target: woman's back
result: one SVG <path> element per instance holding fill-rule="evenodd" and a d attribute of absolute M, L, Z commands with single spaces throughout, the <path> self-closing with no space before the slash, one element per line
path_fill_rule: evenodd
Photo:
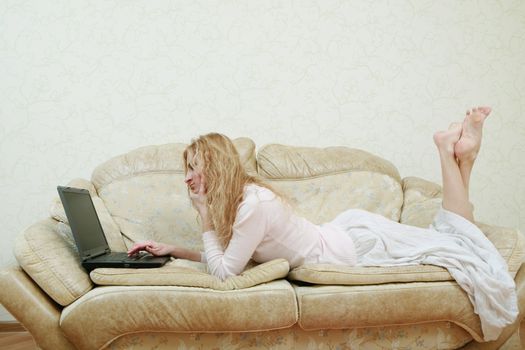
<path fill-rule="evenodd" d="M 233 227 L 233 236 L 224 252 L 214 231 L 210 231 L 203 234 L 206 260 L 212 273 L 223 278 L 240 273 L 252 257 L 254 261 L 261 263 L 280 258 L 286 259 L 292 268 L 307 263 L 328 263 L 351 264 L 355 263 L 355 253 L 352 240 L 334 225 L 326 224 L 319 226 L 295 214 L 292 208 L 270 190 L 261 186 L 250 184 L 245 187 L 243 199 L 237 211 L 237 215 Z"/>

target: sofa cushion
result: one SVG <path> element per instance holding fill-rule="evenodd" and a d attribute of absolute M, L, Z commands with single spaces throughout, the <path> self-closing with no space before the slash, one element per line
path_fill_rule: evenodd
<path fill-rule="evenodd" d="M 401 184 L 401 179 L 397 168 L 390 162 L 363 150 L 349 148 L 347 147 L 328 147 L 324 148 L 312 147 L 303 147 L 289 146 L 277 144 L 269 144 L 262 147 L 257 155 L 258 174 L 266 178 L 275 179 L 297 179 L 310 178 L 338 172 L 355 171 L 367 171 L 379 173 L 390 176 Z"/>
<path fill-rule="evenodd" d="M 198 233 L 200 229 L 197 212 L 192 208 L 184 178 L 183 150 L 187 145 L 178 143 L 139 148 L 126 154 L 111 159 L 96 168 L 92 175 L 92 181 L 125 238 L 129 248 L 134 242 L 150 239 L 181 246 L 196 250 L 202 250 L 202 239 Z M 241 160 L 248 172 L 255 173 L 256 169 L 255 160 L 255 145 L 250 139 L 240 138 L 233 141 L 241 156 Z"/>
<path fill-rule="evenodd" d="M 144 146 L 136 149 L 124 154 L 114 157 L 100 165 L 93 171 L 92 178 L 92 182 L 97 190 L 115 181 L 140 174 L 154 172 L 163 172 L 176 174 L 180 174 L 184 173 L 183 151 L 188 145 L 183 143 L 171 143 L 169 144 Z M 256 173 L 255 146 L 254 142 L 248 138 L 237 138 L 232 141 L 240 156 L 242 164 L 249 173 Z"/>
<path fill-rule="evenodd" d="M 122 334 L 151 331 L 158 332 L 230 332 L 259 331 L 288 328 L 297 322 L 297 304 L 295 294 L 290 284 L 284 280 L 279 280 L 242 290 L 220 291 L 202 288 L 167 286 L 119 286 L 97 287 L 64 309 L 61 316 L 60 325 L 66 336 L 80 349 L 99 349 Z"/>
<path fill-rule="evenodd" d="M 298 215 L 304 217 L 317 224 L 329 222 L 342 212 L 348 209 L 357 208 L 377 213 L 396 221 L 399 219 L 401 205 L 403 200 L 401 186 L 389 176 L 370 172 L 348 172 L 301 180 L 267 180 L 276 190 L 283 194 Z"/>
<path fill-rule="evenodd" d="M 430 265 L 415 265 L 403 266 L 381 267 L 366 267 L 348 266 L 324 264 L 307 264 L 293 269 L 288 275 L 288 279 L 316 284 L 333 285 L 368 285 L 398 282 L 416 282 L 439 281 L 449 281 L 453 279 L 449 272 L 444 268 Z"/>
<path fill-rule="evenodd" d="M 426 265 L 393 266 L 389 267 L 364 267 L 318 264 L 310 264 L 296 267 L 288 274 L 288 279 L 315 284 L 334 285 L 367 285 L 400 282 L 412 282 L 453 281 L 454 279 L 446 269 L 438 266 Z M 525 239 L 521 233 L 516 230 L 491 226 L 477 223 L 479 227 L 491 241 L 507 263 L 510 275 L 514 278 L 523 261 L 525 254 Z"/>
<path fill-rule="evenodd" d="M 360 286 L 294 286 L 297 295 L 299 310 L 299 325 L 306 330 L 335 329 L 416 324 L 437 321 L 451 321 L 469 332 L 476 341 L 483 341 L 480 320 L 466 294 L 455 282 L 445 281 L 443 282 L 428 282 L 400 283 Z"/>
<path fill-rule="evenodd" d="M 415 177 L 407 177 L 402 179 L 402 184 L 404 196 L 403 206 L 401 215 L 400 222 L 414 226 L 423 227 L 427 228 L 431 224 L 436 213 L 440 207 L 442 202 L 442 189 L 440 185 L 426 180 Z"/>
<path fill-rule="evenodd" d="M 397 169 L 389 162 L 364 151 L 342 147 L 317 148 L 307 147 L 295 147 L 279 145 L 267 145 L 260 150 L 257 156 L 259 174 L 269 182 L 277 191 L 281 192 L 292 205 L 298 214 L 307 218 L 315 223 L 323 223 L 331 220 L 346 209 L 357 208 L 368 210 L 385 216 L 398 222 L 400 216 L 403 197 L 401 182 Z"/>
<path fill-rule="evenodd" d="M 97 193 L 92 183 L 87 180 L 78 178 L 70 181 L 66 186 L 85 189 L 89 191 L 92 200 L 105 235 L 108 245 L 113 252 L 122 252 L 127 250 L 119 228 L 108 211 L 104 203 Z M 50 213 L 51 217 L 58 221 L 65 224 L 65 226 L 60 225 L 61 231 L 70 236 L 72 241 L 73 240 L 67 217 L 62 202 L 58 196 L 51 202 Z"/>
<path fill-rule="evenodd" d="M 126 285 L 130 286 L 137 285 L 145 286 L 149 285 L 166 286 L 186 286 L 208 288 L 219 290 L 228 290 L 248 288 L 266 282 L 285 277 L 289 270 L 289 263 L 284 259 L 277 259 L 253 267 L 246 270 L 238 276 L 233 276 L 223 281 L 218 278 L 207 273 L 205 264 L 178 259 L 170 262 L 161 268 L 143 269 L 123 269 L 101 268 L 93 270 L 90 275 L 93 282 L 100 285 Z"/>

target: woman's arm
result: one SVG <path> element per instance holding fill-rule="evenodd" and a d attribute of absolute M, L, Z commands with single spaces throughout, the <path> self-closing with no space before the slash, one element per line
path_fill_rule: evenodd
<path fill-rule="evenodd" d="M 164 256 L 169 255 L 173 257 L 195 261 L 201 262 L 201 253 L 199 252 L 172 245 L 170 245 L 153 241 L 146 241 L 142 242 L 135 243 L 133 247 L 127 252 L 129 256 L 133 255 L 141 251 L 146 251 L 151 254 L 157 256 Z"/>
<path fill-rule="evenodd" d="M 263 239 L 267 228 L 266 227 L 268 209 L 265 205 L 271 205 L 271 202 L 261 202 L 257 200 L 252 200 L 248 201 L 244 201 L 239 207 L 235 221 L 232 228 L 233 232 L 232 237 L 225 250 L 223 248 L 214 230 L 210 231 L 204 232 L 202 236 L 205 249 L 205 258 L 208 265 L 209 272 L 215 276 L 223 280 L 228 277 L 240 274 L 244 269 L 258 246 Z"/>
<path fill-rule="evenodd" d="M 244 269 L 258 246 L 262 240 L 266 231 L 266 222 L 267 212 L 258 197 L 254 195 L 244 199 L 239 206 L 234 223 L 232 227 L 232 236 L 225 250 L 221 244 L 214 229 L 208 214 L 207 199 L 204 177 L 201 174 L 201 182 L 197 192 L 190 191 L 189 195 L 193 206 L 198 211 L 201 221 L 203 234 L 202 235 L 205 251 L 200 262 L 207 263 L 209 272 L 213 275 L 223 280 L 228 277 L 240 274 Z"/>
<path fill-rule="evenodd" d="M 201 252 L 187 249 L 180 247 L 173 246 L 173 249 L 170 255 L 176 258 L 178 258 L 190 260 L 198 262 L 201 262 Z"/>

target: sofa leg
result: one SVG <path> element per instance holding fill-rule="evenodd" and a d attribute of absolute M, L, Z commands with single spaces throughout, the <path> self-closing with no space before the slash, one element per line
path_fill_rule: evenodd
<path fill-rule="evenodd" d="M 4 269 L 0 271 L 0 300 L 2 304 L 31 334 L 40 349 L 52 349 L 71 350 L 76 349 L 63 334 L 59 326 L 61 308 L 44 293 L 22 269 L 18 267 Z"/>
<path fill-rule="evenodd" d="M 525 318 L 521 321 L 519 333 L 520 339 L 521 349 L 525 349 Z"/>

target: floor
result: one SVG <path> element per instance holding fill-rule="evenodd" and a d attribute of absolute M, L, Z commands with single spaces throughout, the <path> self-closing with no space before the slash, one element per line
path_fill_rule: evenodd
<path fill-rule="evenodd" d="M 37 348 L 33 339 L 31 335 L 27 332 L 0 332 L 0 349 L 5 350 L 36 350 Z"/>
<path fill-rule="evenodd" d="M 37 346 L 35 344 L 31 335 L 27 332 L 0 332 L 0 349 L 5 350 L 37 350 Z M 519 339 L 515 334 L 510 340 L 501 350 L 521 350 Z"/>
<path fill-rule="evenodd" d="M 501 350 L 522 350 L 520 343 L 520 340 L 518 334 L 514 334 L 507 342 L 507 343 L 503 348 L 502 346 Z"/>

